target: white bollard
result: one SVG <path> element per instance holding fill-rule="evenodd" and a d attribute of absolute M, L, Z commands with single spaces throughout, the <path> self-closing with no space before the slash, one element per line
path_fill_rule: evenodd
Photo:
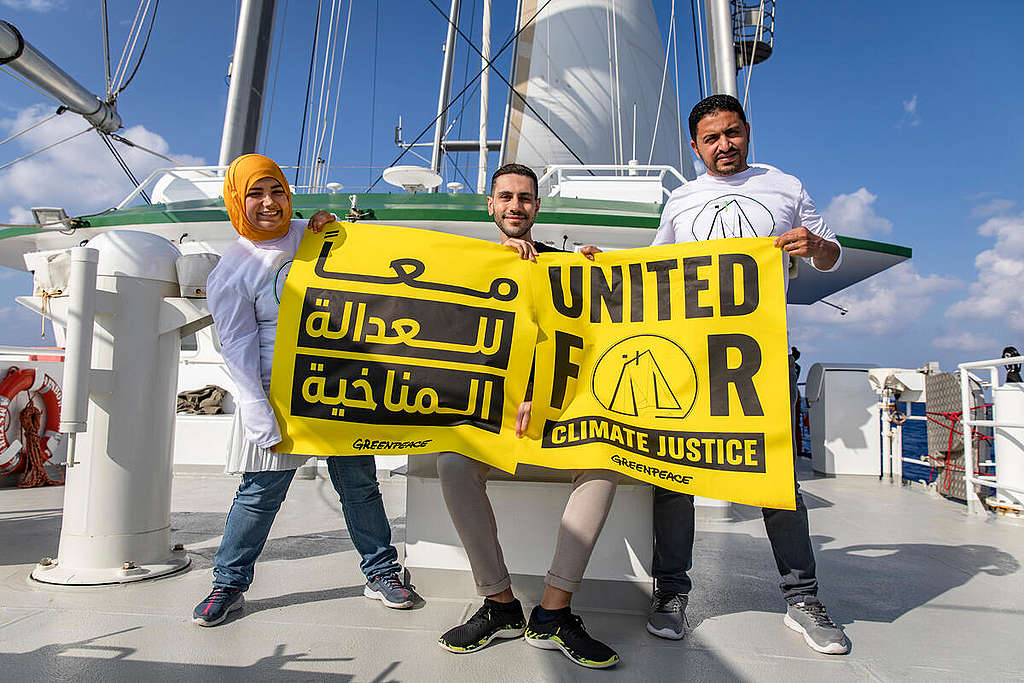
<path fill-rule="evenodd" d="M 190 561 L 180 546 L 172 547 L 170 536 L 170 511 L 175 403 L 181 334 L 193 332 L 211 321 L 203 300 L 181 299 L 174 264 L 180 253 L 171 242 L 153 234 L 130 231 L 110 231 L 89 242 L 99 254 L 98 264 L 94 263 L 96 297 L 95 322 L 92 335 L 75 341 L 70 332 L 75 322 L 75 300 L 89 284 L 79 284 L 72 273 L 68 323 L 67 371 L 78 367 L 71 381 L 80 381 L 79 390 L 88 392 L 87 413 L 69 414 L 69 429 L 85 428 L 76 434 L 76 465 L 67 469 L 63 520 L 56 562 L 45 557 L 31 574 L 40 582 L 70 585 L 122 583 L 159 576 L 187 567 Z"/>

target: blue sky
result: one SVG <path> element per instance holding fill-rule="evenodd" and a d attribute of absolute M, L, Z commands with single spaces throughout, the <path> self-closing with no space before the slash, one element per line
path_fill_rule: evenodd
<path fill-rule="evenodd" d="M 777 7 L 775 55 L 753 71 L 749 106 L 755 159 L 799 176 L 836 232 L 913 247 L 914 260 L 830 298 L 851 310 L 846 317 L 823 305 L 790 307 L 791 336 L 809 361 L 860 361 L 913 368 L 937 359 L 946 370 L 965 360 L 998 356 L 1007 343 L 1024 347 L 1024 321 L 1019 302 L 1024 286 L 1024 234 L 1022 96 L 1018 83 L 1019 48 L 1012 28 L 1024 24 L 1024 3 L 1005 1 L 971 4 L 939 0 L 927 4 L 890 2 L 826 3 L 813 0 L 786 0 Z M 365 185 L 394 158 L 393 128 L 401 114 L 407 140 L 433 119 L 446 22 L 426 0 L 371 0 L 354 4 L 333 164 L 349 167 L 331 175 L 347 186 Z M 178 0 L 162 4 L 146 60 L 119 102 L 126 137 L 190 163 L 216 163 L 227 88 L 225 75 L 234 37 L 236 2 Z M 60 205 L 75 213 L 105 208 L 127 193 L 129 183 L 94 136 L 85 136 L 38 157 L 26 171 L 0 171 L 0 222 L 25 222 L 29 206 Z M 0 0 L 0 17 L 16 25 L 29 41 L 90 89 L 103 90 L 99 3 L 85 0 Z M 295 163 L 315 6 L 313 0 L 289 0 L 286 29 L 264 151 L 284 164 Z M 36 344 L 39 322 L 13 304 L 13 295 L 29 293 L 30 279 L 21 273 L 0 268 L 0 344 Z M 54 109 L 41 96 L 2 73 L 0 77 L 0 140 Z M 688 2 L 678 0 L 680 99 L 685 111 L 699 98 Z M 84 127 L 67 114 L 0 148 L 0 164 Z M 111 48 L 115 64 L 138 3 L 110 0 Z M 492 43 L 496 51 L 509 35 L 513 2 L 496 2 Z M 492 78 L 491 130 L 498 132 L 506 95 L 498 78 Z M 463 29 L 479 36 L 479 2 L 463 0 Z M 138 175 L 161 163 L 137 152 L 125 156 Z M 476 98 L 454 125 L 476 135 Z M 664 36 L 671 0 L 654 0 Z M 466 50 L 461 48 L 455 71 L 457 91 L 466 72 Z M 509 51 L 497 62 L 507 75 Z"/>

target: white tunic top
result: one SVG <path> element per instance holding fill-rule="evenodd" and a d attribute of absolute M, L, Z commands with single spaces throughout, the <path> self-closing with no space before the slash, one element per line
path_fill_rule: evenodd
<path fill-rule="evenodd" d="M 675 189 L 665 204 L 653 245 L 736 237 L 759 237 L 778 236 L 793 228 L 802 226 L 819 236 L 838 245 L 836 235 L 825 223 L 799 179 L 768 165 L 759 164 L 730 176 L 716 176 L 705 174 Z M 825 272 L 833 271 L 841 265 L 842 251 L 835 264 Z M 804 259 L 819 271 L 811 259 Z"/>
<path fill-rule="evenodd" d="M 280 297 L 289 268 L 306 229 L 306 221 L 291 220 L 288 234 L 273 240 L 254 242 L 242 237 L 228 248 L 208 278 L 207 296 L 225 363 L 236 385 L 236 417 L 226 469 L 228 473 L 292 469 L 301 466 L 309 456 L 276 453 L 268 449 L 281 441 L 281 433 L 268 398 Z"/>

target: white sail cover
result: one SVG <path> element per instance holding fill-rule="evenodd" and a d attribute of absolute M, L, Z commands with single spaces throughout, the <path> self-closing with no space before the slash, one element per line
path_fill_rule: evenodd
<path fill-rule="evenodd" d="M 633 156 L 634 108 L 636 104 L 635 147 L 638 163 L 668 164 L 682 171 L 687 178 L 694 178 L 685 120 L 681 147 L 671 64 L 665 83 L 658 114 L 665 62 L 665 48 L 651 0 L 553 0 L 545 6 L 544 0 L 522 0 L 518 26 L 526 26 L 518 38 L 512 82 L 520 96 L 511 92 L 502 163 L 517 162 L 540 171 L 552 164 L 626 164 Z"/>

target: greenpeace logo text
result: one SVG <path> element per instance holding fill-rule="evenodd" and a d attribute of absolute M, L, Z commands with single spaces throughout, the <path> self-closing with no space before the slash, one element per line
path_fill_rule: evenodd
<path fill-rule="evenodd" d="M 693 478 L 691 475 L 681 475 L 650 465 L 625 458 L 616 454 L 611 456 L 611 460 L 617 465 L 628 468 L 649 476 L 661 479 L 670 479 L 679 484 L 690 484 Z"/>
<path fill-rule="evenodd" d="M 418 441 L 395 441 L 381 440 L 357 439 L 353 444 L 354 450 L 370 450 L 379 451 L 394 450 L 412 448 L 424 448 L 433 440 L 429 439 Z"/>

